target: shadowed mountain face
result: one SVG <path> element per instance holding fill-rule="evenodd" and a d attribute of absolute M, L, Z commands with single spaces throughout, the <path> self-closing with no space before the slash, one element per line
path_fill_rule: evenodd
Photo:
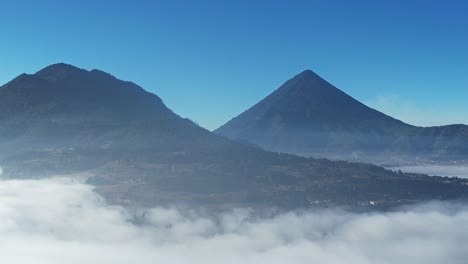
<path fill-rule="evenodd" d="M 132 144 L 144 146 L 149 138 L 158 137 L 162 139 L 172 135 L 173 131 L 201 134 L 208 134 L 187 120 L 183 120 L 175 115 L 164 105 L 159 97 L 145 91 L 133 83 L 121 81 L 106 73 L 97 70 L 89 71 L 82 70 L 66 64 L 57 64 L 48 67 L 32 75 L 23 74 L 1 88 L 0 97 L 0 120 L 2 124 L 0 134 L 15 149 L 28 148 L 49 147 L 71 148 L 89 146 L 100 148 L 117 147 L 121 146 L 127 148 Z M 140 137 L 140 141 L 132 141 L 136 137 Z"/>
<path fill-rule="evenodd" d="M 306 70 L 288 81 L 270 95 L 240 115 L 216 130 L 215 133 L 234 139 L 255 144 L 269 150 L 308 156 L 313 156 L 346 159 L 355 159 L 374 162 L 385 162 L 396 157 L 404 158 L 439 159 L 464 159 L 468 153 L 468 126 L 459 125 L 424 128 L 411 126 L 366 106 L 343 92 L 327 82 L 310 70 Z"/>
<path fill-rule="evenodd" d="M 113 203 L 133 205 L 182 204 L 209 206 L 227 206 L 231 205 L 255 207 L 276 206 L 290 208 L 317 206 L 346 205 L 355 208 L 384 208 L 429 199 L 455 199 L 468 197 L 468 181 L 391 172 L 377 166 L 307 158 L 269 152 L 255 147 L 238 143 L 216 135 L 175 114 L 164 105 L 161 99 L 132 83 L 119 80 L 109 74 L 96 70 L 88 71 L 64 64 L 55 64 L 32 75 L 23 74 L 0 88 L 0 162 L 4 178 L 23 178 L 57 176 L 70 176 L 85 180 L 96 186 L 97 190 Z M 347 118 L 333 120 L 333 127 L 340 128 L 346 122 L 350 125 L 358 122 L 348 120 L 356 115 L 365 116 L 370 121 L 361 123 L 363 130 L 374 122 L 386 122 L 397 129 L 411 127 L 388 117 L 383 121 L 378 118 L 381 114 L 359 104 L 357 108 L 353 110 Z M 319 84 L 317 89 L 327 89 L 327 84 L 309 72 L 305 72 L 305 79 L 299 78 L 284 92 L 291 93 L 291 101 L 285 102 L 291 116 L 296 116 L 300 108 L 293 108 L 295 98 L 305 98 L 301 93 L 307 93 L 309 74 Z M 349 97 L 338 91 L 334 91 L 334 96 L 346 104 Z M 312 119 L 321 108 L 310 106 L 307 118 Z M 283 97 L 282 90 L 268 100 L 274 101 Z M 287 118 L 278 123 L 281 129 L 292 120 Z M 322 96 L 320 90 L 310 92 L 314 96 Z M 333 110 L 326 100 L 319 100 Z M 272 111 L 261 108 L 255 111 Z M 295 89 L 296 84 L 300 84 L 301 89 Z M 327 131 L 327 127 L 320 127 L 322 131 Z M 270 127 L 268 122 L 262 126 Z"/>

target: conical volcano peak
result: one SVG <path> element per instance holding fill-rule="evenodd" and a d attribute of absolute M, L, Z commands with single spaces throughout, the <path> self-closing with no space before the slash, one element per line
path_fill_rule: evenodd
<path fill-rule="evenodd" d="M 306 69 L 292 78 L 283 85 L 284 86 L 295 86 L 296 88 L 303 87 L 309 88 L 326 87 L 333 88 L 337 89 L 334 86 L 329 83 L 319 75 L 313 71 L 309 69 Z"/>
<path fill-rule="evenodd" d="M 216 132 L 230 138 L 252 142 L 271 150 L 279 150 L 291 153 L 312 153 L 311 149 L 320 151 L 329 147 L 321 143 L 330 141 L 327 137 L 336 133 L 347 133 L 366 134 L 375 127 L 380 126 L 384 129 L 406 127 L 403 123 L 366 106 L 334 86 L 310 70 L 306 70 L 287 81 L 271 94 L 240 115 L 219 128 Z M 303 142 L 315 142 L 310 149 L 302 147 Z M 337 138 L 341 145 L 346 143 L 346 136 Z M 289 146 L 297 146 L 292 150 Z"/>
<path fill-rule="evenodd" d="M 323 79 L 320 76 L 313 71 L 309 69 L 306 69 L 294 77 L 294 78 L 311 79 L 317 79 L 315 78 Z"/>
<path fill-rule="evenodd" d="M 281 86 L 276 92 L 282 94 L 281 96 L 297 96 L 301 97 L 305 96 L 310 98 L 311 97 L 316 98 L 314 99 L 320 98 L 316 95 L 320 94 L 320 97 L 327 94 L 331 96 L 335 96 L 342 93 L 342 92 L 317 74 L 314 71 L 307 69 L 290 79 Z"/>

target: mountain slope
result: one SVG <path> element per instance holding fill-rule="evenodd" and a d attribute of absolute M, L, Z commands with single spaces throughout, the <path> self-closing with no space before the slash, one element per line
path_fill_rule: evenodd
<path fill-rule="evenodd" d="M 41 142 L 50 147 L 50 144 L 67 144 L 71 147 L 82 146 L 82 144 L 105 145 L 108 137 L 119 137 L 119 135 L 111 135 L 113 131 L 118 132 L 121 127 L 142 125 L 150 120 L 158 123 L 159 127 L 150 127 L 161 133 L 168 133 L 176 127 L 165 127 L 161 125 L 182 126 L 188 126 L 194 130 L 201 130 L 196 126 L 178 118 L 164 105 L 159 97 L 145 91 L 133 83 L 120 81 L 108 74 L 95 70 L 89 72 L 64 64 L 56 64 L 48 67 L 33 75 L 23 74 L 1 88 L 0 97 L 0 120 L 4 125 L 0 136 L 11 137 L 25 141 L 41 138 Z M 138 129 L 139 133 L 144 132 Z M 117 140 L 114 144 L 118 144 Z"/>
<path fill-rule="evenodd" d="M 385 160 L 393 156 L 420 156 L 428 158 L 460 158 L 468 153 L 468 126 L 451 126 L 426 128 L 416 127 L 402 122 L 366 106 L 343 92 L 324 80 L 312 71 L 306 70 L 288 81 L 267 97 L 249 109 L 216 130 L 215 133 L 237 140 L 250 142 L 269 150 L 309 156 L 350 159 L 359 157 L 366 161 Z"/>
<path fill-rule="evenodd" d="M 83 179 L 96 186 L 97 190 L 113 203 L 150 206 L 165 204 L 183 204 L 209 206 L 227 206 L 231 205 L 255 207 L 276 206 L 287 208 L 318 206 L 345 205 L 360 208 L 385 208 L 427 199 L 455 199 L 468 197 L 468 182 L 462 180 L 395 173 L 376 166 L 306 158 L 269 152 L 250 146 L 237 143 L 216 135 L 175 114 L 165 106 L 160 98 L 145 91 L 135 84 L 119 80 L 108 74 L 97 70 L 89 71 L 64 64 L 55 64 L 32 75 L 23 74 L 0 88 L 0 165 L 4 168 L 2 177 L 17 178 L 68 176 Z M 369 201 L 375 201 L 371 206 Z"/>

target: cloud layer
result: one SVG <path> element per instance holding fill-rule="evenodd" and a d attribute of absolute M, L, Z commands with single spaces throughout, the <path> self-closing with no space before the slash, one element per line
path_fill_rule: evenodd
<path fill-rule="evenodd" d="M 355 214 L 336 209 L 311 212 L 293 212 L 278 214 L 260 214 L 248 209 L 237 209 L 213 216 L 207 213 L 167 208 L 156 208 L 144 211 L 131 212 L 118 207 L 108 205 L 87 185 L 67 180 L 49 179 L 45 180 L 9 180 L 0 182 L 0 263 L 19 264 L 66 264 L 175 263 L 272 263 L 357 263 L 362 264 L 417 263 L 466 263 L 468 243 L 468 207 L 460 205 L 453 205 L 433 202 L 397 212 L 374 214 Z"/>

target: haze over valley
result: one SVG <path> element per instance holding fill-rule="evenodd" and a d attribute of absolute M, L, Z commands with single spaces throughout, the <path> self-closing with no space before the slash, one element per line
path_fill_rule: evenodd
<path fill-rule="evenodd" d="M 454 199 L 465 199 L 468 193 L 468 183 L 460 178 L 430 177 L 426 175 L 404 174 L 368 164 L 301 157 L 283 153 L 266 151 L 248 142 L 233 141 L 205 130 L 188 119 L 182 118 L 167 108 L 159 97 L 130 82 L 120 80 L 109 74 L 99 70 L 84 70 L 71 65 L 60 63 L 46 67 L 34 74 L 23 74 L 0 88 L 1 123 L 0 127 L 1 161 L 4 178 L 42 178 L 60 175 L 84 178 L 112 203 L 127 206 L 183 205 L 209 207 L 279 207 L 287 210 L 314 207 L 344 206 L 360 210 L 386 209 L 433 199 L 449 200 Z M 357 140 L 349 146 L 356 147 L 366 139 L 351 135 Z M 305 71 L 306 83 L 313 72 Z M 400 124 L 397 120 L 384 116 L 393 123 Z M 304 138 L 304 146 L 314 142 Z M 343 144 L 344 140 L 329 144 Z M 313 91 L 314 87 L 304 87 Z M 380 113 L 374 112 L 379 118 Z"/>
<path fill-rule="evenodd" d="M 285 213 L 261 212 L 250 209 L 232 209 L 213 215 L 191 209 L 183 209 L 160 207 L 137 211 L 131 211 L 106 204 L 93 190 L 91 186 L 63 179 L 11 180 L 1 182 L 0 189 L 0 258 L 7 263 L 30 264 L 88 263 L 92 264 L 113 263 L 148 263 L 160 262 L 180 264 L 191 263 L 308 263 L 312 262 L 331 263 L 381 264 L 386 263 L 446 263 L 463 264 L 467 256 L 468 232 L 462 227 L 468 220 L 468 209 L 464 204 L 431 203 L 419 204 L 396 212 L 359 214 L 336 209 L 309 211 L 293 211 Z"/>

